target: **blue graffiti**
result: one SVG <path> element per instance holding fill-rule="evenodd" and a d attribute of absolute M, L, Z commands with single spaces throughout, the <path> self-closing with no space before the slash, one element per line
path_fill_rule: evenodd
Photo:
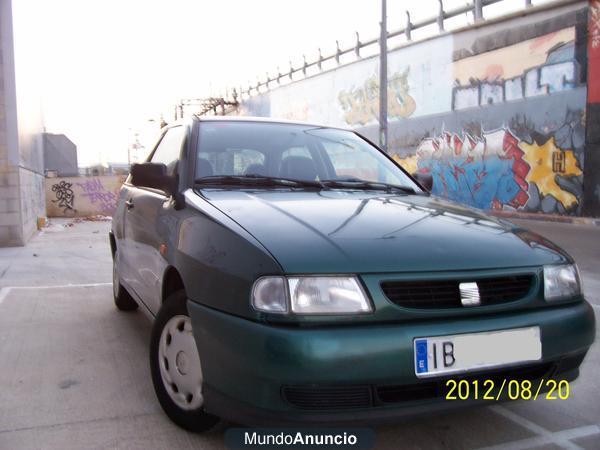
<path fill-rule="evenodd" d="M 456 157 L 450 160 L 431 159 L 425 160 L 419 160 L 418 165 L 419 170 L 428 171 L 433 177 L 434 181 L 432 193 L 481 209 L 492 209 L 495 201 L 501 204 L 510 204 L 517 196 L 522 189 L 515 179 L 512 159 L 502 159 L 497 156 L 489 156 L 484 160 L 469 160 L 465 157 Z"/>

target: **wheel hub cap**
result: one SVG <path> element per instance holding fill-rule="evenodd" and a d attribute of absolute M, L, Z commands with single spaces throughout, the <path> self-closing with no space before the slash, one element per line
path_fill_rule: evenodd
<path fill-rule="evenodd" d="M 195 341 L 193 337 L 190 317 L 183 315 L 179 315 L 171 318 L 164 327 L 161 334 L 158 354 L 160 371 L 164 387 L 172 400 L 181 408 L 187 410 L 197 409 L 203 405 L 202 386 L 203 380 L 200 361 Z"/>
<path fill-rule="evenodd" d="M 181 351 L 177 354 L 176 359 L 176 366 L 179 373 L 183 375 L 186 375 L 187 367 L 188 363 L 188 359 L 184 352 Z"/>

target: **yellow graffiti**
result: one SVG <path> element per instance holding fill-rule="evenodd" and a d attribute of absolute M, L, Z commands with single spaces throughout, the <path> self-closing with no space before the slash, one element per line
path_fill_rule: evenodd
<path fill-rule="evenodd" d="M 411 174 L 416 172 L 418 168 L 417 165 L 418 160 L 417 155 L 413 155 L 403 158 L 396 154 L 391 157 L 404 168 L 407 172 Z"/>
<path fill-rule="evenodd" d="M 560 166 L 562 170 L 557 174 L 561 176 L 580 176 L 582 172 L 578 165 L 572 150 L 562 150 L 556 146 L 553 136 L 547 142 L 540 146 L 535 143 L 529 144 L 522 142 L 519 145 L 525 154 L 525 160 L 530 164 L 531 168 L 526 178 L 527 182 L 535 184 L 542 195 L 551 195 L 559 201 L 567 209 L 579 202 L 576 196 L 560 188 L 556 181 L 557 172 L 554 171 L 557 160 L 562 162 Z M 554 156 L 555 152 L 559 154 Z"/>
<path fill-rule="evenodd" d="M 365 81 L 362 87 L 353 89 L 348 91 L 341 91 L 337 97 L 345 113 L 344 118 L 346 122 L 351 125 L 364 125 L 377 119 L 379 112 L 379 84 L 375 75 Z M 388 83 L 388 115 L 392 118 L 406 118 L 413 114 L 416 108 L 416 102 L 409 94 L 408 78 L 409 67 L 402 73 L 397 73 L 393 74 Z"/>

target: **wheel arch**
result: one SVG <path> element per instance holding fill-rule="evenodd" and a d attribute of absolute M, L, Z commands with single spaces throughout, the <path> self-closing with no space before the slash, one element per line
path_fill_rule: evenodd
<path fill-rule="evenodd" d="M 180 290 L 186 290 L 182 277 L 178 270 L 173 266 L 168 266 L 165 272 L 163 279 L 161 290 L 161 304 L 167 299 L 169 295 Z"/>

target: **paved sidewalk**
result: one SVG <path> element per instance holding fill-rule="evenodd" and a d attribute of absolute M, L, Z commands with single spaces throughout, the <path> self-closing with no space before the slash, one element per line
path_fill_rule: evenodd
<path fill-rule="evenodd" d="M 110 253 L 107 240 L 109 222 L 84 222 L 65 227 L 70 221 L 55 221 L 26 247 L 0 249 L 0 431 L 0 449 L 40 448 L 47 449 L 110 448 L 168 449 L 185 448 L 223 448 L 222 429 L 203 435 L 194 435 L 177 428 L 166 418 L 154 396 L 148 365 L 149 322 L 141 312 L 119 313 L 112 304 Z M 573 384 L 571 398 L 565 401 L 517 402 L 410 420 L 396 425 L 377 428 L 377 448 L 452 449 L 469 448 L 597 448 L 600 436 L 600 349 L 596 344 L 584 364 L 580 379 Z M 600 227 L 527 221 L 528 226 L 563 245 L 577 260 L 582 272 L 588 297 L 599 308 Z"/>

